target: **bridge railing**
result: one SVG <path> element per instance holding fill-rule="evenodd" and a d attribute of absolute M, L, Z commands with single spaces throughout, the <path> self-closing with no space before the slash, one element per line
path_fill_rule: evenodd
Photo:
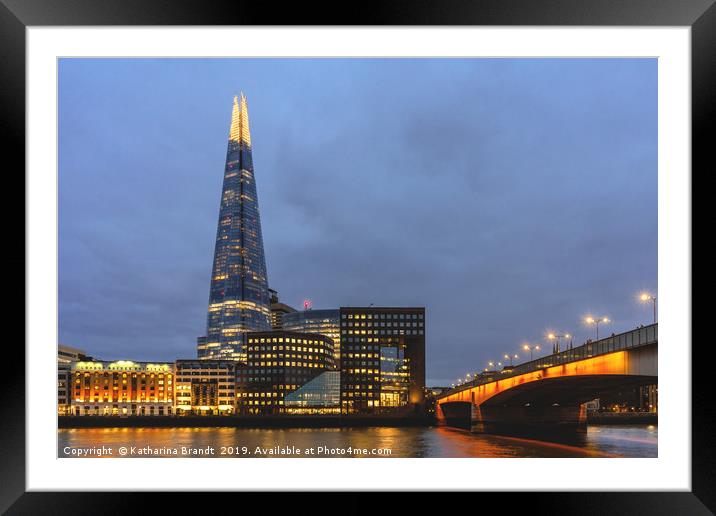
<path fill-rule="evenodd" d="M 510 369 L 486 374 L 472 381 L 456 387 L 437 397 L 440 398 L 467 388 L 535 371 L 546 368 L 592 357 L 651 344 L 658 342 L 658 323 L 635 329 L 624 333 L 612 335 L 606 338 L 595 341 L 588 341 L 582 345 L 517 365 Z"/>

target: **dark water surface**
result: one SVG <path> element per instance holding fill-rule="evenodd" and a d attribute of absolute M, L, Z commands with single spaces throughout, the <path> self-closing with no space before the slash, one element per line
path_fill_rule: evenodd
<path fill-rule="evenodd" d="M 304 429 L 186 428 L 112 428 L 62 429 L 58 431 L 58 457 L 69 457 L 81 455 L 92 457 L 214 457 L 218 458 L 243 457 L 436 457 L 440 458 L 483 457 L 657 457 L 657 443 L 658 429 L 656 425 L 603 425 L 589 427 L 587 433 L 559 443 L 538 440 L 469 433 L 465 431 L 445 428 L 388 428 L 384 427 Z"/>

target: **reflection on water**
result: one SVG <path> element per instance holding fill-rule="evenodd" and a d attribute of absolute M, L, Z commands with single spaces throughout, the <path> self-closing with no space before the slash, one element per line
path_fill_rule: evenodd
<path fill-rule="evenodd" d="M 197 450 L 213 447 L 212 457 L 221 457 L 220 450 L 225 446 L 230 456 L 255 457 L 257 448 L 262 450 L 265 456 L 295 456 L 295 452 L 286 455 L 286 450 L 306 450 L 314 447 L 316 457 L 356 456 L 339 452 L 346 449 L 389 450 L 392 457 L 441 457 L 445 458 L 478 457 L 657 457 L 657 425 L 608 426 L 589 426 L 587 433 L 558 443 L 527 439 L 470 433 L 462 430 L 435 427 L 427 428 L 390 428 L 382 427 L 358 428 L 292 429 L 194 428 L 132 428 L 62 429 L 58 431 L 58 457 L 76 456 L 71 450 L 105 448 L 92 456 L 119 456 L 120 448 L 139 450 L 146 447 L 159 451 L 153 456 L 161 456 L 162 450 L 180 450 L 176 456 L 182 456 L 181 448 Z M 284 454 L 270 454 L 271 450 L 284 450 Z M 366 454 L 361 456 L 386 456 Z M 300 457 L 311 456 L 304 453 Z"/>

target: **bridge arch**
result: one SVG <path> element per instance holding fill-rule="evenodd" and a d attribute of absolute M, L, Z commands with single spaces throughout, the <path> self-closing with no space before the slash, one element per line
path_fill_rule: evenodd
<path fill-rule="evenodd" d="M 452 426 L 464 427 L 468 419 L 473 427 L 512 428 L 520 425 L 583 428 L 587 420 L 583 403 L 619 390 L 658 383 L 658 345 L 656 324 L 589 344 L 518 366 L 511 370 L 492 373 L 492 377 L 456 388 L 440 396 L 436 401 L 436 412 L 439 422 Z M 607 351 L 596 355 L 591 352 L 600 350 Z"/>
<path fill-rule="evenodd" d="M 540 381 L 525 382 L 509 389 L 498 392 L 482 401 L 480 407 L 499 406 L 545 406 L 556 405 L 570 406 L 582 404 L 611 392 L 646 385 L 657 383 L 657 377 L 637 375 L 580 375 L 544 379 Z"/>

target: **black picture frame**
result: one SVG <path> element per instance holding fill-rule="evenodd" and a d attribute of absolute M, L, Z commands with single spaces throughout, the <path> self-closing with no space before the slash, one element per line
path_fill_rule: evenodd
<path fill-rule="evenodd" d="M 18 172 L 25 167 L 25 29 L 29 26 L 98 25 L 426 25 L 675 26 L 691 26 L 692 120 L 692 170 L 705 175 L 716 169 L 712 141 L 716 116 L 716 0 L 397 0 L 381 2 L 268 2 L 175 0 L 171 2 L 156 0 L 0 0 L 0 126 L 6 157 L 15 156 L 16 168 L 4 167 L 6 180 L 11 175 L 19 183 L 14 191 L 24 190 L 23 174 Z M 619 514 L 710 514 L 716 511 L 716 448 L 713 443 L 714 407 L 707 369 L 709 345 L 692 346 L 692 490 L 688 492 L 549 493 L 479 494 L 471 503 L 487 508 L 489 501 L 534 513 Z M 17 365 L 25 349 L 9 342 L 6 352 L 16 364 L 3 370 L 3 415 L 0 440 L 0 510 L 13 514 L 101 514 L 136 511 L 139 497 L 161 497 L 162 513 L 186 507 L 188 494 L 86 493 L 26 492 L 25 369 Z M 372 504 L 352 492 L 353 501 L 340 503 L 352 512 L 371 509 Z M 231 503 L 233 494 L 211 494 L 212 505 L 219 500 Z M 295 494 L 294 504 L 308 497 Z M 17 220 L 18 209 L 5 220 Z M 385 500 L 384 509 L 397 502 Z M 15 253 L 16 268 L 21 262 Z"/>

